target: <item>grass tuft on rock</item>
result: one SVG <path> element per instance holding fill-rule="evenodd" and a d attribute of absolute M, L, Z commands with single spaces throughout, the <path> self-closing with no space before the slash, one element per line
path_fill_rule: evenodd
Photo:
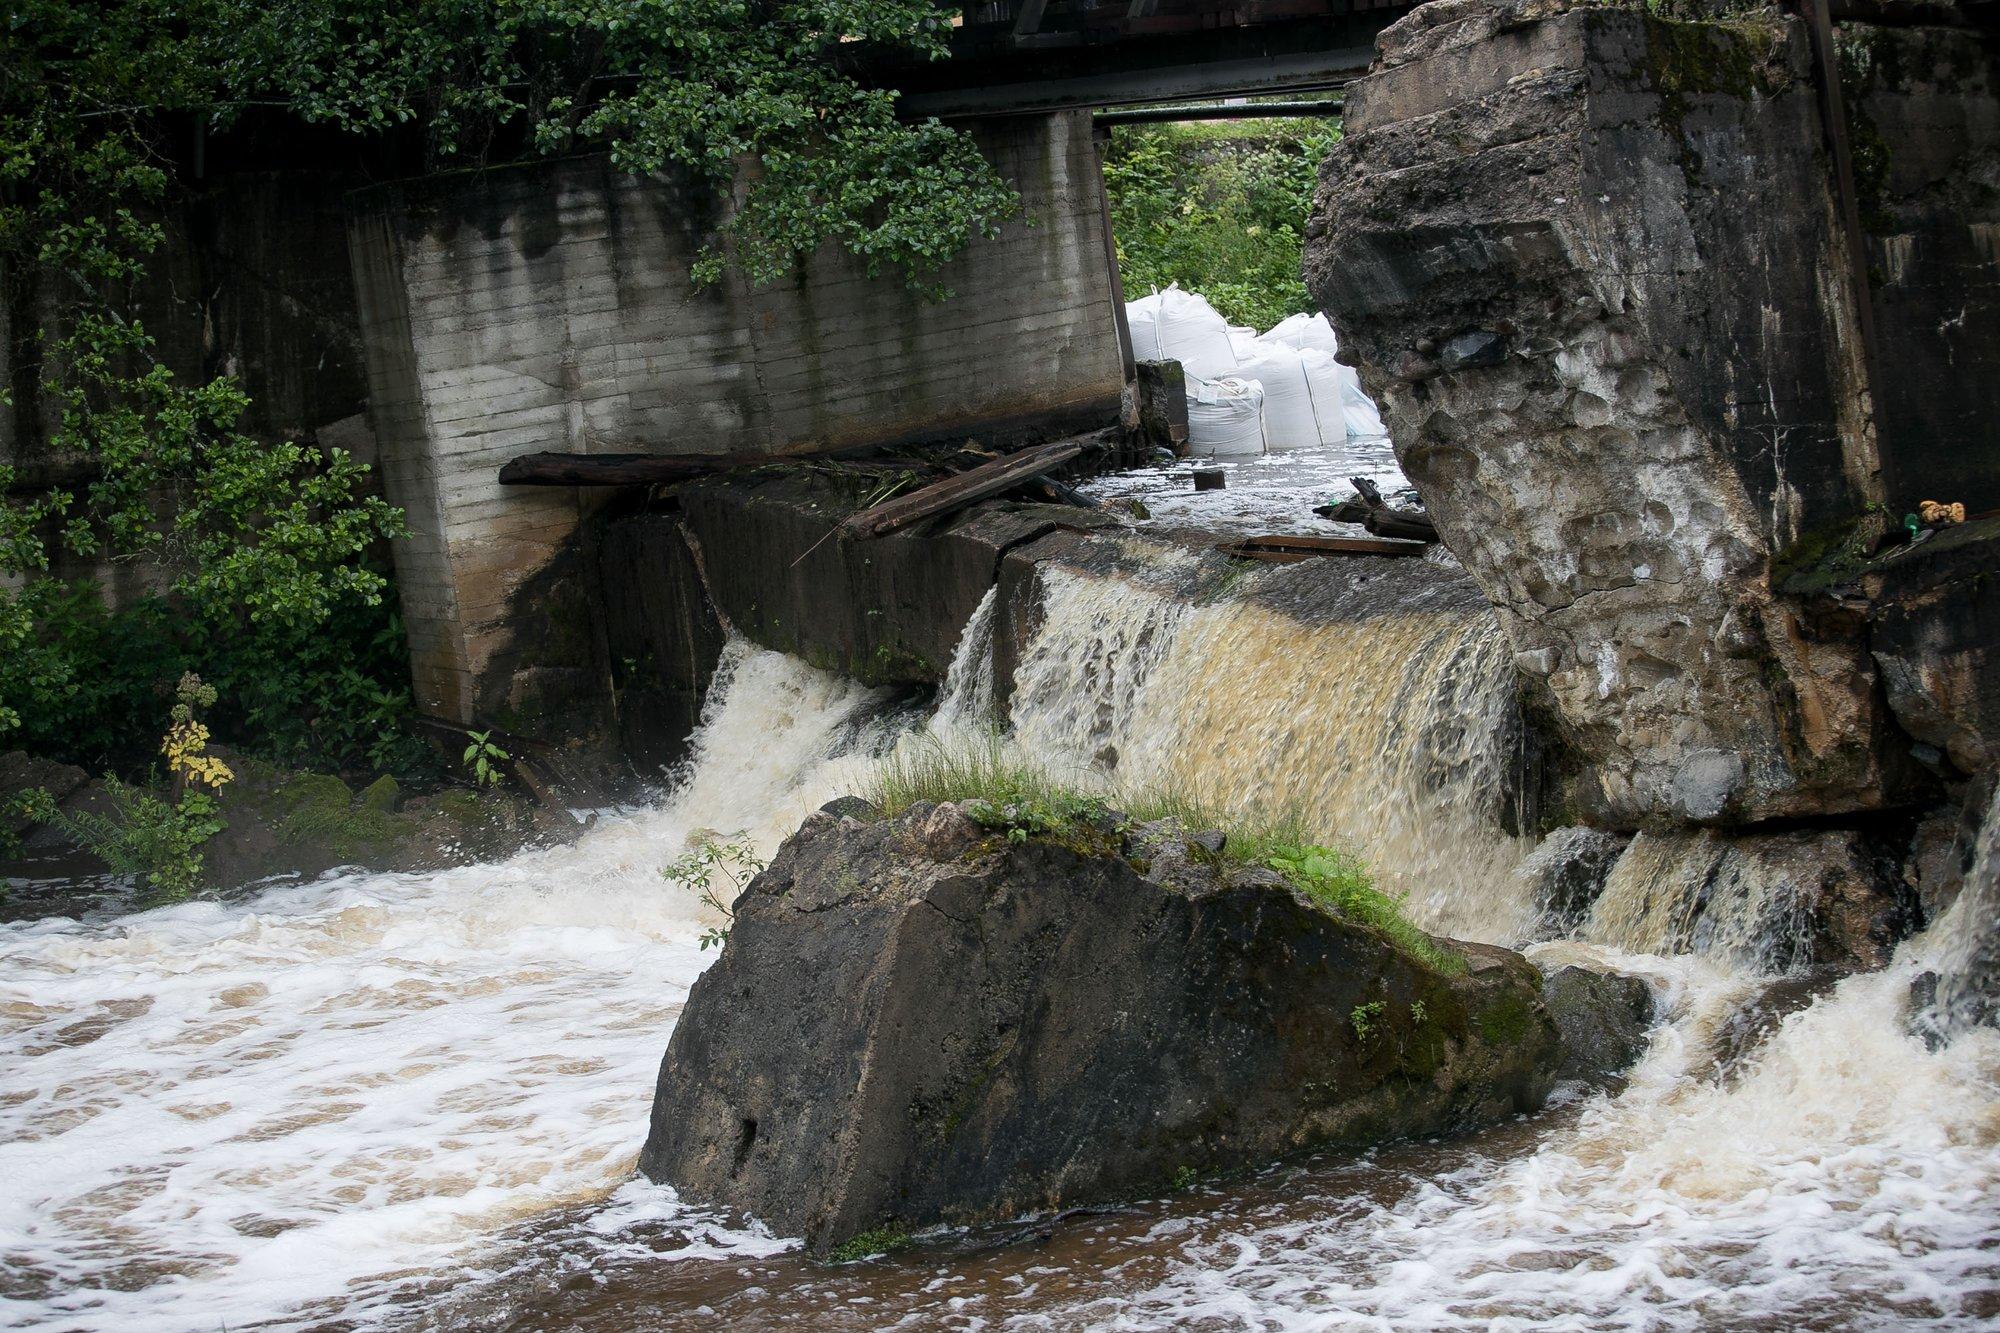
<path fill-rule="evenodd" d="M 1319 844 L 1296 811 L 1255 817 L 1224 811 L 1188 789 L 1170 788 L 1136 792 L 1115 798 L 1089 793 L 1010 753 L 1001 735 L 990 733 L 978 741 L 954 744 L 933 737 L 898 752 L 879 767 L 863 795 L 884 818 L 893 818 L 920 802 L 962 804 L 974 819 L 1018 842 L 1037 835 L 1072 843 L 1093 830 L 1116 807 L 1131 825 L 1172 818 L 1191 834 L 1219 829 L 1226 837 L 1217 861 L 1271 869 L 1337 916 L 1368 926 L 1432 969 L 1452 975 L 1464 971 L 1464 959 L 1407 919 L 1398 900 L 1375 887 L 1365 862 L 1352 852 Z"/>

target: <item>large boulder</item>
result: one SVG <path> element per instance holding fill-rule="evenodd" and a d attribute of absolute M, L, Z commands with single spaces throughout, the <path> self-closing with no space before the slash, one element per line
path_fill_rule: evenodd
<path fill-rule="evenodd" d="M 1655 1010 L 1651 988 L 1640 978 L 1569 964 L 1549 973 L 1543 988 L 1544 1004 L 1560 1031 L 1565 1056 L 1558 1077 L 1590 1083 L 1600 1082 L 1625 1071 L 1645 1050 Z"/>
<path fill-rule="evenodd" d="M 1734 824 L 1899 806 L 1926 797 L 1926 783 L 1882 699 L 1960 766 L 1981 761 L 1976 655 L 1929 674 L 1897 644 L 1877 665 L 1850 585 L 1877 532 L 1943 475 L 1976 512 L 2000 478 L 1973 440 L 1992 438 L 1992 378 L 1969 390 L 1989 405 L 1956 418 L 1982 434 L 1913 434 L 1875 410 L 1855 331 L 1857 282 L 1832 189 L 1807 24 L 1777 9 L 1741 9 L 1709 22 L 1678 17 L 1717 7 L 1532 0 L 1436 0 L 1384 31 L 1374 72 L 1348 88 L 1344 139 L 1327 161 L 1307 238 L 1306 278 L 1382 409 L 1401 462 L 1448 543 L 1497 608 L 1520 670 L 1587 762 L 1568 796 L 1581 822 L 1620 828 Z M 1872 96 L 1872 150 L 1884 158 L 1893 144 L 1993 143 L 1994 99 L 1971 80 L 1956 95 L 1918 104 Z M 1912 326 L 1962 323 L 1968 278 L 1907 296 L 1895 318 Z M 1938 37 L 1962 67 L 1984 70 L 1990 59 L 1971 33 Z M 1877 376 L 1898 386 L 1910 342 L 1883 339 Z M 1932 221 L 1959 236 L 1961 224 L 1937 194 Z M 1908 120 L 1926 113 L 1954 126 L 1948 135 Z M 1958 701 L 1974 701 L 1973 726 L 1952 719 Z M 1929 636 L 1955 649 L 1966 626 Z M 1957 364 L 1978 363 L 1977 343 L 1961 346 Z"/>
<path fill-rule="evenodd" d="M 957 805 L 917 806 L 891 821 L 812 815 L 739 899 L 723 956 L 694 986 L 662 1064 L 641 1170 L 693 1200 L 740 1209 L 821 1252 L 880 1230 L 971 1223 L 1164 1190 L 1177 1180 L 1325 1145 L 1355 1145 L 1488 1123 L 1538 1105 L 1562 1057 L 1533 966 L 1505 949 L 1435 942 L 1430 963 L 1376 929 L 1323 907 L 1271 871 L 1229 862 L 1218 833 L 1186 838 L 1171 823 L 1128 830 L 1112 815 L 1036 832 L 984 828 Z"/>

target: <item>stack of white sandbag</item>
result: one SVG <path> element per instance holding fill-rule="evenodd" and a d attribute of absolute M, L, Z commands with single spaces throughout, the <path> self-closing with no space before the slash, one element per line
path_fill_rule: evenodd
<path fill-rule="evenodd" d="M 1376 406 L 1363 390 L 1355 370 L 1333 358 L 1338 349 L 1337 335 L 1323 313 L 1292 315 L 1261 336 L 1259 341 L 1266 345 L 1322 354 L 1332 361 L 1334 375 L 1338 384 L 1338 405 L 1345 435 L 1350 436 L 1380 436 L 1386 433 Z M 1281 446 L 1274 437 L 1271 447 L 1294 447 L 1298 445 Z"/>
<path fill-rule="evenodd" d="M 1254 359 L 1239 366 L 1237 375 L 1260 382 L 1264 395 L 1264 431 L 1266 452 L 1277 453 L 1299 448 L 1343 442 L 1348 434 L 1342 410 L 1341 366 L 1329 353 L 1309 348 L 1304 350 L 1260 342 Z"/>
<path fill-rule="evenodd" d="M 1127 316 L 1135 355 L 1141 360 L 1178 360 L 1188 378 L 1189 446 L 1196 454 L 1237 457 L 1338 443 L 1350 436 L 1377 436 L 1385 433 L 1374 405 L 1361 388 L 1356 371 L 1336 360 L 1337 336 L 1323 314 L 1290 316 L 1262 335 L 1245 326 L 1233 326 L 1201 296 L 1173 286 L 1127 304 Z"/>
<path fill-rule="evenodd" d="M 1259 341 L 1269 344 L 1300 349 L 1314 349 L 1333 356 L 1338 350 L 1337 335 L 1323 313 L 1297 314 L 1288 317 L 1260 336 Z"/>

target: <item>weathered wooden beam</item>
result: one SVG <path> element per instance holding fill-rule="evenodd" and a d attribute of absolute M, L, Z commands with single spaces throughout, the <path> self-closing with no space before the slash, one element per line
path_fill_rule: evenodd
<path fill-rule="evenodd" d="M 1079 441 L 1065 441 L 1034 448 L 1001 458 L 853 514 L 840 526 L 843 536 L 864 540 L 883 536 L 921 520 L 961 508 L 976 501 L 996 495 L 1079 457 L 1086 447 Z"/>
<path fill-rule="evenodd" d="M 516 457 L 501 467 L 498 480 L 503 485 L 587 486 L 636 485 L 681 481 L 771 461 L 771 456 L 735 454 L 656 455 L 646 454 L 584 454 L 544 452 Z"/>

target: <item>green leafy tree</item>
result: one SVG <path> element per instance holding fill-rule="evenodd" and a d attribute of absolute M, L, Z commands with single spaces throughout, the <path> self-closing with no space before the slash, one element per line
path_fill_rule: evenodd
<path fill-rule="evenodd" d="M 712 281 L 732 261 L 759 282 L 775 281 L 829 243 L 936 294 L 941 266 L 1011 213 L 1017 199 L 965 136 L 934 121 L 899 120 L 893 95 L 849 78 L 836 56 L 869 44 L 942 55 L 949 13 L 928 0 L 14 0 L 0 31 L 0 263 L 15 380 L 0 397 L 23 406 L 50 458 L 83 461 L 79 482 L 30 491 L 0 463 L 0 732 L 96 762 L 143 736 L 141 672 L 154 691 L 194 664 L 290 759 L 380 754 L 388 741 L 364 733 L 408 706 L 379 652 L 386 579 L 367 552 L 403 531 L 400 514 L 365 490 L 365 469 L 346 454 L 248 436 L 244 392 L 229 377 L 185 381 L 160 362 L 132 298 L 164 240 L 161 219 L 177 188 L 172 164 L 192 136 L 226 131 L 252 108 L 371 139 L 418 133 L 431 169 L 602 146 L 632 172 L 678 171 L 728 202 L 696 277 Z M 145 565 L 161 596 L 118 612 L 52 574 L 59 554 Z"/>
<path fill-rule="evenodd" d="M 1288 315 L 1313 308 L 1302 278 L 1302 242 L 1319 166 L 1340 136 L 1337 122 L 1326 120 L 1276 120 L 1116 127 L 1105 160 L 1105 175 L 1122 280 L 1129 299 L 1174 283 L 1202 294 L 1230 321 L 1266 329 Z"/>

